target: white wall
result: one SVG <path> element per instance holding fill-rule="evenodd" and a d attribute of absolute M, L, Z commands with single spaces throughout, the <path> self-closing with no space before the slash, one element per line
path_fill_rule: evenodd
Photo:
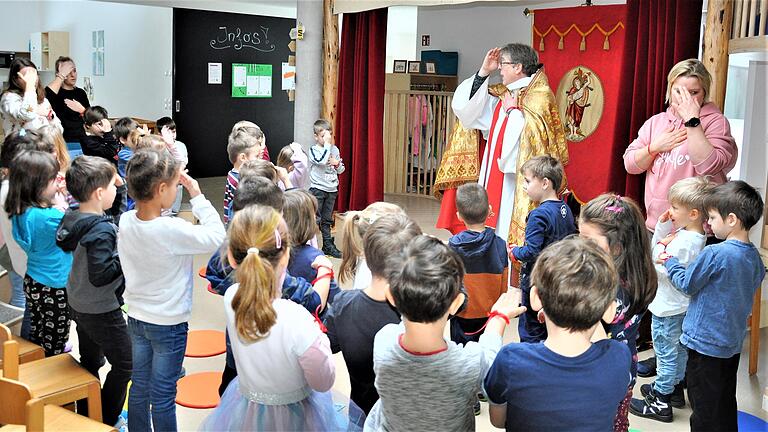
<path fill-rule="evenodd" d="M 3 18 L 0 27 L 0 51 L 29 52 L 29 34 L 38 30 L 40 22 L 40 3 L 35 1 L 0 1 L 0 14 Z M 7 80 L 7 76 L 3 76 L 3 80 Z"/>
<path fill-rule="evenodd" d="M 87 1 L 56 1 L 42 3 L 40 25 L 41 30 L 57 30 L 70 32 L 70 55 L 77 63 L 79 78 L 78 85 L 82 86 L 84 77 L 91 77 L 94 89 L 94 97 L 90 104 L 104 106 L 112 117 L 129 115 L 153 120 L 171 114 L 170 105 L 163 105 L 171 99 L 172 79 L 170 74 L 172 67 L 172 9 L 168 8 Z M 92 31 L 104 30 L 105 48 L 105 70 L 103 76 L 92 76 Z"/>
<path fill-rule="evenodd" d="M 134 1 L 125 0 L 113 1 L 58 0 L 52 1 L 0 1 L 0 13 L 4 19 L 0 29 L 0 51 L 28 51 L 29 33 L 43 31 L 66 31 L 70 33 L 70 55 L 77 63 L 79 78 L 78 85 L 82 86 L 84 77 L 91 77 L 94 88 L 94 97 L 91 103 L 104 106 L 112 117 L 128 115 L 152 120 L 171 115 L 173 19 L 172 7 L 180 7 L 285 17 L 296 17 L 296 1 L 212 1 L 206 0 Z M 105 72 L 103 76 L 92 76 L 91 41 L 92 31 L 104 30 L 105 44 Z M 7 80 L 8 69 L 0 69 L 1 81 Z M 43 81 L 53 79 L 53 73 L 42 73 Z M 5 17 L 20 17 L 11 19 Z"/>
<path fill-rule="evenodd" d="M 393 68 L 394 60 L 415 60 L 417 57 L 417 48 L 414 42 L 417 38 L 417 27 L 418 7 L 414 6 L 394 6 L 388 8 L 387 36 L 386 49 L 386 72 L 391 73 Z"/>
<path fill-rule="evenodd" d="M 418 13 L 417 37 L 415 41 L 419 57 L 422 50 L 459 51 L 459 62 L 458 73 L 460 79 L 468 77 L 478 70 L 487 51 L 491 48 L 512 42 L 531 43 L 531 18 L 523 16 L 523 11 L 526 7 L 532 9 L 541 9 L 579 6 L 584 0 L 561 0 L 557 1 L 545 2 L 529 1 L 522 5 L 518 2 L 501 2 L 493 4 L 474 4 L 451 6 L 420 7 Z M 430 35 L 431 43 L 429 47 L 421 47 L 421 37 L 425 33 Z M 599 2 L 601 5 L 610 4 L 624 4 L 626 0 L 607 0 Z"/>

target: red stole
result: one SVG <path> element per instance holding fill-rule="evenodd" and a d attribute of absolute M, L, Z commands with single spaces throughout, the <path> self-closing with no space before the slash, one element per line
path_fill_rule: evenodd
<path fill-rule="evenodd" d="M 500 171 L 497 162 L 501 155 L 505 131 L 509 117 L 505 117 L 501 125 L 497 138 L 494 141 L 494 134 L 499 116 L 502 110 L 503 103 L 499 102 L 496 107 L 492 120 L 491 128 L 488 136 L 489 142 L 486 148 L 489 150 L 483 162 L 488 180 L 486 185 L 484 177 L 480 179 L 479 183 L 484 186 L 487 192 L 491 210 L 486 221 L 486 226 L 496 229 L 504 180 L 504 173 Z M 493 155 L 490 154 L 491 139 L 495 144 Z"/>

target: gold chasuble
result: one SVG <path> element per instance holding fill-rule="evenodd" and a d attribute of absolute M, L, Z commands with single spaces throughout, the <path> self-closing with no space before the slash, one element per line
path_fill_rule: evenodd
<path fill-rule="evenodd" d="M 522 246 L 525 239 L 526 216 L 534 207 L 523 187 L 525 179 L 520 170 L 523 164 L 533 157 L 548 154 L 557 159 L 565 166 L 569 162 L 568 150 L 564 128 L 559 116 L 557 104 L 553 93 L 549 86 L 547 77 L 542 67 L 533 77 L 529 85 L 523 89 L 518 97 L 519 105 L 523 111 L 525 119 L 524 129 L 520 137 L 517 165 L 519 174 L 516 179 L 516 184 L 513 213 L 509 229 L 508 244 Z M 560 192 L 565 189 L 567 182 L 564 177 Z"/>
<path fill-rule="evenodd" d="M 525 179 L 520 170 L 523 164 L 532 157 L 548 154 L 557 159 L 565 166 L 568 162 L 568 152 L 564 128 L 559 116 L 555 97 L 548 84 L 548 80 L 542 68 L 531 79 L 530 83 L 524 88 L 516 89 L 519 108 L 523 112 L 524 124 L 518 141 L 519 147 L 516 163 L 516 173 L 514 193 L 514 203 L 507 239 L 509 244 L 524 245 L 527 213 L 534 208 L 523 187 Z M 465 183 L 478 181 L 481 163 L 478 148 L 478 130 L 467 129 L 457 120 L 439 168 L 434 188 L 436 197 L 442 197 L 441 209 L 436 227 L 448 229 L 455 234 L 464 229 L 464 224 L 456 219 L 455 196 L 455 188 Z M 504 93 L 510 90 L 502 84 L 488 85 L 488 93 L 501 99 Z M 560 190 L 565 189 L 565 178 Z M 512 146 L 517 143 L 505 143 L 504 145 Z M 504 231 L 497 226 L 497 233 Z"/>

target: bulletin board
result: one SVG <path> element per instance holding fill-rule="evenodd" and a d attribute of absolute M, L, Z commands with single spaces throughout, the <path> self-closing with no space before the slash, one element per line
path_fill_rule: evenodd
<path fill-rule="evenodd" d="M 226 150 L 232 126 L 238 121 L 247 120 L 258 124 L 265 134 L 270 155 L 275 158 L 282 147 L 294 140 L 294 102 L 289 99 L 287 92 L 281 90 L 281 67 L 294 53 L 290 49 L 290 31 L 296 24 L 296 19 L 174 8 L 173 89 L 172 110 L 178 133 L 178 139 L 186 144 L 189 152 L 189 173 L 194 177 L 207 177 L 226 176 L 232 165 Z M 233 65 L 271 65 L 271 72 L 251 70 L 250 74 L 255 77 L 262 73 L 271 75 L 271 97 L 247 97 L 247 77 L 249 73 L 246 68 L 245 97 L 238 97 L 233 91 Z"/>
<path fill-rule="evenodd" d="M 232 85 L 231 89 L 233 98 L 272 98 L 272 64 L 256 64 L 232 63 Z"/>

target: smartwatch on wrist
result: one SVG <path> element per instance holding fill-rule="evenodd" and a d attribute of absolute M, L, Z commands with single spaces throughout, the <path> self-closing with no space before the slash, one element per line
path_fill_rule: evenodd
<path fill-rule="evenodd" d="M 697 117 L 692 117 L 692 118 L 685 122 L 684 125 L 685 127 L 689 127 L 690 128 L 699 126 L 701 123 L 700 119 Z"/>

